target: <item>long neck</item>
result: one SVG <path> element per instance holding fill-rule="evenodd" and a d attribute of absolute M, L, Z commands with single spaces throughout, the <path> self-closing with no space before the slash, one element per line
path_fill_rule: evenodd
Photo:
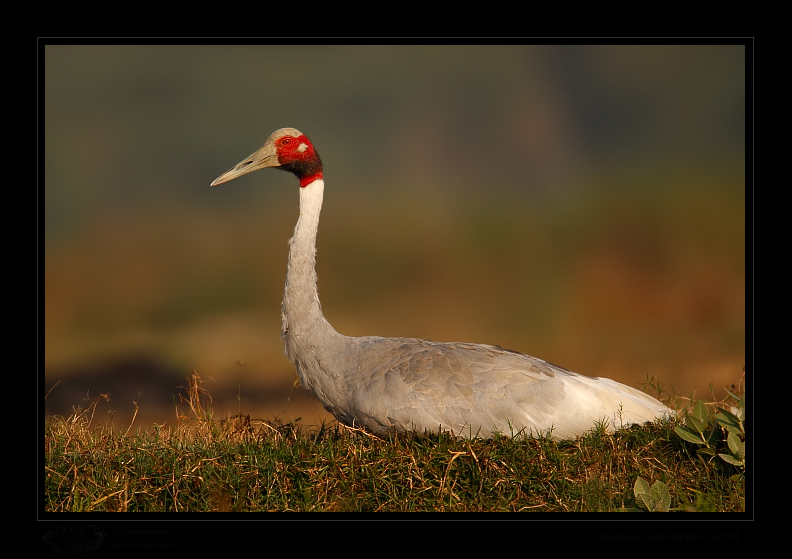
<path fill-rule="evenodd" d="M 317 277 L 315 269 L 316 255 L 316 242 L 319 218 L 323 199 L 324 183 L 322 179 L 318 179 L 300 188 L 300 215 L 290 244 L 285 291 L 282 306 L 282 337 L 285 343 L 287 357 L 300 368 L 298 361 L 321 350 L 331 338 L 338 335 L 323 316 L 317 290 Z"/>

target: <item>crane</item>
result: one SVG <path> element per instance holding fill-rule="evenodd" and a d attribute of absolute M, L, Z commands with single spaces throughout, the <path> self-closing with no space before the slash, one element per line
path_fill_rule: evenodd
<path fill-rule="evenodd" d="M 672 410 L 648 394 L 610 379 L 591 377 L 572 372 L 543 360 L 497 346 L 468 343 L 446 343 L 412 338 L 371 336 L 351 337 L 338 333 L 324 317 L 318 295 L 315 266 L 317 233 L 324 192 L 323 164 L 313 144 L 302 132 L 292 128 L 282 128 L 272 133 L 261 148 L 215 179 L 210 186 L 215 186 L 260 169 L 273 167 L 293 173 L 299 180 L 300 213 L 289 248 L 285 289 L 282 305 L 282 335 L 286 355 L 294 365 L 302 386 L 310 391 L 339 422 L 384 437 L 391 433 L 447 431 L 458 437 L 487 438 L 497 433 L 507 435 L 550 436 L 557 439 L 576 438 L 603 422 L 611 429 L 653 421 L 673 414 Z"/>

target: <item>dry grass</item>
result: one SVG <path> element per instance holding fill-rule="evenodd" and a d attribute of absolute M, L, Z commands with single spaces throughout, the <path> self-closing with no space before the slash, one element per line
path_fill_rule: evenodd
<path fill-rule="evenodd" d="M 153 431 L 119 434 L 107 426 L 92 428 L 92 420 L 103 397 L 69 417 L 48 417 L 45 432 L 45 512 L 240 512 L 244 511 L 419 512 L 611 512 L 635 509 L 633 486 L 638 477 L 667 484 L 677 510 L 738 512 L 745 510 L 744 475 L 716 460 L 704 460 L 674 433 L 671 422 L 609 433 L 600 428 L 572 442 L 502 436 L 489 440 L 457 440 L 445 435 L 380 439 L 365 432 L 336 424 L 309 429 L 295 423 L 257 420 L 243 414 L 218 420 L 212 417 L 211 399 L 197 375 L 193 375 L 177 408 L 178 426 L 172 429 L 157 426 Z"/>

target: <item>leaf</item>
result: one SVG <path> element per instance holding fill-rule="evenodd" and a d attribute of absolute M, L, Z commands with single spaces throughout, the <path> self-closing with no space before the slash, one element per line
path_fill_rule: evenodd
<path fill-rule="evenodd" d="M 742 398 L 740 397 L 739 397 L 735 394 L 727 389 L 724 388 L 724 391 L 728 394 L 734 399 L 739 401 Z"/>
<path fill-rule="evenodd" d="M 722 459 L 728 463 L 740 467 L 745 467 L 745 460 L 739 460 L 730 455 L 726 454 L 718 454 Z"/>
<path fill-rule="evenodd" d="M 637 503 L 650 512 L 668 512 L 670 505 L 671 497 L 665 484 L 658 480 L 650 487 L 647 481 L 640 477 L 635 480 L 634 491 Z"/>
<path fill-rule="evenodd" d="M 740 419 L 735 415 L 729 411 L 719 408 L 719 412 L 715 416 L 716 421 L 717 419 L 718 424 L 725 428 L 730 432 L 743 433 L 744 431 Z"/>
<path fill-rule="evenodd" d="M 634 493 L 637 498 L 639 495 L 648 494 L 650 491 L 650 487 L 647 481 L 639 476 L 636 480 L 634 486 Z"/>
<path fill-rule="evenodd" d="M 651 506 L 650 487 L 647 481 L 639 476 L 636 480 L 634 486 L 634 494 L 638 504 L 651 511 Z"/>
<path fill-rule="evenodd" d="M 697 400 L 697 401 L 693 408 L 691 415 L 703 425 L 706 425 L 709 415 L 708 411 L 706 406 L 702 400 Z"/>
<path fill-rule="evenodd" d="M 667 487 L 664 483 L 658 480 L 653 485 L 650 491 L 650 495 L 653 501 L 654 506 L 652 510 L 660 512 L 668 512 L 670 505 L 671 497 Z"/>
<path fill-rule="evenodd" d="M 677 434 L 683 439 L 689 442 L 696 444 L 704 444 L 702 437 L 688 428 L 684 426 L 676 426 L 674 429 Z"/>
<path fill-rule="evenodd" d="M 708 446 L 703 448 L 698 449 L 698 453 L 707 455 L 711 456 L 715 456 L 716 454 L 716 450 Z"/>
<path fill-rule="evenodd" d="M 744 457 L 744 448 L 745 444 L 734 432 L 730 432 L 727 438 L 727 442 L 730 449 L 734 455 L 741 459 Z"/>
<path fill-rule="evenodd" d="M 693 415 L 686 416 L 686 425 L 693 428 L 697 431 L 703 435 L 705 431 L 706 427 L 706 423 L 703 422 Z"/>

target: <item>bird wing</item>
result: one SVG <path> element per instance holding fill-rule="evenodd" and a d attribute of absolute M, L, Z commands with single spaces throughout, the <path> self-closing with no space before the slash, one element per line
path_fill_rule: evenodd
<path fill-rule="evenodd" d="M 495 432 L 514 434 L 522 430 L 530 434 L 551 433 L 558 438 L 571 437 L 591 429 L 597 421 L 607 420 L 614 426 L 649 421 L 668 411 L 660 402 L 637 390 L 608 379 L 587 377 L 530 356 L 496 346 L 462 343 L 444 343 L 405 338 L 358 338 L 355 350 L 357 370 L 350 371 L 349 414 L 358 424 L 380 434 L 391 431 L 436 431 L 441 428 L 458 434 L 488 436 Z"/>

